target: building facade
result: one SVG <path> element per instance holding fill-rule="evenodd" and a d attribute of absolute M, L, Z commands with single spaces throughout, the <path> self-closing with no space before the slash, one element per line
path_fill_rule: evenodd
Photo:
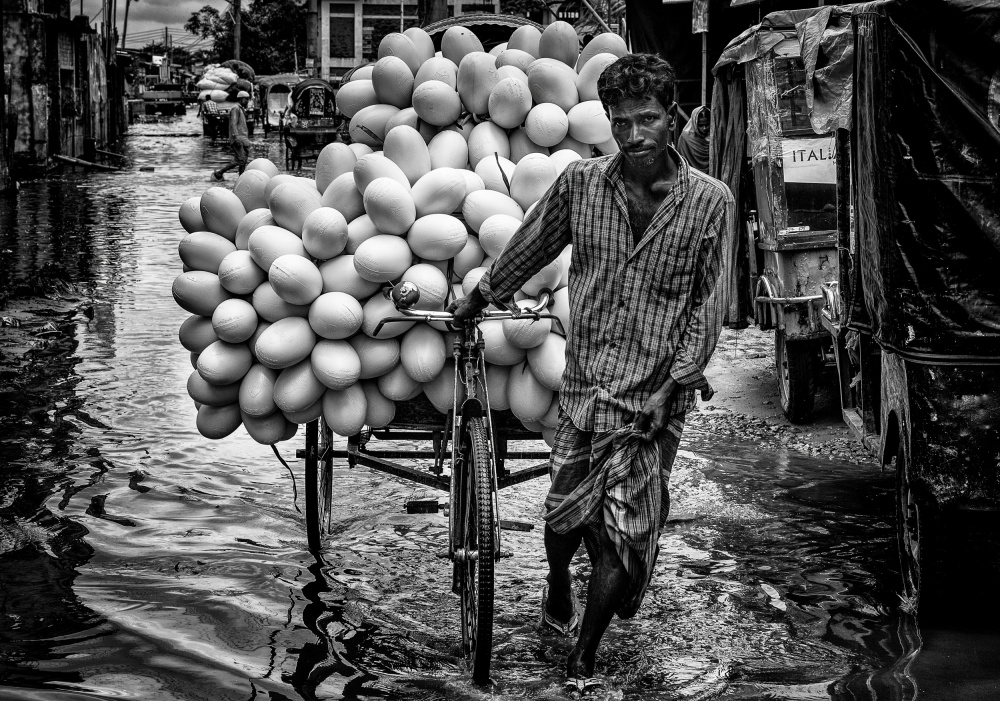
<path fill-rule="evenodd" d="M 2 5 L 3 83 L 5 110 L 5 138 L 0 159 L 13 175 L 46 165 L 57 155 L 79 158 L 92 157 L 97 148 L 105 148 L 117 141 L 125 128 L 123 95 L 113 53 L 109 55 L 107 39 L 91 27 L 87 17 L 70 17 L 71 0 L 0 0 Z"/>
<path fill-rule="evenodd" d="M 318 77 L 334 82 L 351 68 L 376 59 L 379 44 L 385 35 L 419 25 L 417 3 L 408 1 L 385 0 L 318 0 Z M 482 12 L 499 13 L 499 1 L 464 2 L 460 0 L 448 0 L 448 16 Z"/>

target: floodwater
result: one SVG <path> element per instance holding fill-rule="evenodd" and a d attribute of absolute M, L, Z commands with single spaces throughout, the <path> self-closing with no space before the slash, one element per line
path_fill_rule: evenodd
<path fill-rule="evenodd" d="M 535 526 L 531 531 L 504 531 L 504 549 L 514 553 L 498 565 L 494 688 L 473 686 L 458 653 L 457 600 L 450 592 L 450 567 L 435 554 L 447 544 L 444 514 L 405 514 L 404 502 L 426 490 L 364 469 L 336 468 L 333 532 L 319 557 L 308 552 L 290 476 L 267 447 L 257 445 L 242 431 L 215 443 L 199 436 L 185 385 L 192 366 L 175 333 L 186 314 L 173 303 L 169 286 L 179 270 L 177 206 L 209 186 L 208 173 L 226 159 L 223 147 L 202 138 L 192 111 L 185 118 L 134 126 L 126 148 L 131 167 L 120 173 L 68 174 L 24 184 L 15 199 L 0 203 L 0 289 L 13 297 L 0 316 L 32 318 L 31 339 L 20 348 L 0 347 L 0 694 L 3 701 L 111 699 L 238 701 L 300 699 L 560 699 L 561 670 L 570 642 L 540 634 L 536 625 L 544 567 L 540 513 L 544 479 L 501 492 L 502 517 Z M 672 479 L 674 508 L 649 596 L 635 620 L 613 623 L 598 661 L 616 699 L 885 699 L 1000 699 L 1000 635 L 962 620 L 925 629 L 898 608 L 890 479 L 869 468 L 818 460 L 688 431 Z M 302 491 L 301 434 L 279 448 Z M 279 143 L 257 135 L 253 151 L 284 165 Z M 956 600 L 984 594 L 956 574 Z M 580 559 L 577 577 L 582 591 L 587 569 Z M 985 593 L 985 612 L 997 597 Z"/>

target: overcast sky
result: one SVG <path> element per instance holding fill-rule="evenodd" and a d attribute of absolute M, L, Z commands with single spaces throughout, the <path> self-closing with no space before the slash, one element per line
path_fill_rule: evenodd
<path fill-rule="evenodd" d="M 221 12 L 229 6 L 227 0 L 132 0 L 129 4 L 126 41 L 129 48 L 138 48 L 152 41 L 162 42 L 164 26 L 169 27 L 174 46 L 188 46 L 198 39 L 184 31 L 183 26 L 191 15 L 207 5 L 215 8 Z M 101 11 L 105 0 L 71 0 L 71 15 L 81 14 L 81 2 L 83 10 L 82 14 L 89 16 L 94 26 L 99 28 L 100 21 L 105 21 Z M 127 0 L 117 0 L 118 11 L 117 23 L 119 35 L 123 32 Z M 106 0 L 108 6 L 108 15 L 110 20 L 112 0 Z M 200 48 L 208 48 L 207 43 L 203 43 Z"/>

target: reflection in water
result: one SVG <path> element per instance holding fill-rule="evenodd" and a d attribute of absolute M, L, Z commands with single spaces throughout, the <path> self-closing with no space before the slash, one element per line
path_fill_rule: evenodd
<path fill-rule="evenodd" d="M 447 545 L 445 514 L 405 514 L 402 506 L 423 489 L 361 469 L 336 468 L 334 532 L 319 560 L 306 552 L 303 526 L 285 470 L 242 432 L 221 441 L 205 441 L 194 430 L 194 410 L 184 388 L 192 366 L 175 335 L 186 314 L 173 303 L 169 285 L 178 271 L 178 203 L 210 186 L 208 174 L 227 158 L 223 145 L 202 139 L 192 113 L 181 120 L 139 126 L 129 142 L 134 169 L 120 174 L 75 174 L 25 185 L 14 200 L 0 202 L 0 294 L 21 325 L 0 337 L 0 699 L 93 699 L 509 699 L 560 698 L 561 669 L 572 642 L 539 634 L 536 623 L 545 564 L 541 539 L 543 479 L 501 493 L 502 517 L 535 525 L 534 531 L 503 531 L 504 548 L 515 554 L 498 567 L 494 689 L 474 688 L 460 656 L 457 603 L 450 591 L 450 566 L 434 555 Z M 898 611 L 894 588 L 891 479 L 872 472 L 688 433 L 673 478 L 674 509 L 646 606 L 634 621 L 614 623 L 599 663 L 619 699 L 885 699 L 994 697 L 1000 669 L 970 651 L 996 649 L 996 633 L 918 629 L 912 618 Z M 255 153 L 283 164 L 278 140 L 255 142 Z M 300 437 L 281 449 L 301 484 L 301 462 L 291 459 Z M 577 582 L 582 592 L 588 569 L 580 555 Z"/>

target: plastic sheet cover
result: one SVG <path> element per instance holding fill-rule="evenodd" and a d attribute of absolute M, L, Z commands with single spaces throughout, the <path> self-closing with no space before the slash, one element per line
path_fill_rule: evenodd
<path fill-rule="evenodd" d="M 748 30 L 729 43 L 713 70 L 717 75 L 720 68 L 733 63 L 742 64 L 769 56 L 776 45 L 788 37 L 797 37 L 806 74 L 805 98 L 812 129 L 818 133 L 829 133 L 839 128 L 850 129 L 852 92 L 853 42 L 851 20 L 852 6 L 846 5 L 777 12 L 767 15 L 760 24 Z"/>
<path fill-rule="evenodd" d="M 932 359 L 934 354 L 969 356 L 968 360 L 1000 357 L 1000 139 L 1000 6 L 985 0 L 910 0 L 867 4 L 855 8 L 856 40 L 856 109 L 852 145 L 852 169 L 858 248 L 856 256 L 861 268 L 865 302 L 875 336 L 883 346 L 914 358 Z"/>
<path fill-rule="evenodd" d="M 849 124 L 851 97 L 851 50 L 850 9 L 828 7 L 773 12 L 728 43 L 713 70 L 712 123 L 710 141 L 710 174 L 724 182 L 736 197 L 740 223 L 745 221 L 749 211 L 757 208 L 752 175 L 744 159 L 780 161 L 782 157 L 782 120 L 789 121 L 790 115 L 781 112 L 772 50 L 781 42 L 794 37 L 800 41 L 805 67 L 813 77 L 808 83 L 805 97 L 811 126 L 823 133 Z M 730 318 L 743 318 L 752 311 L 751 257 L 758 255 L 746 236 L 741 236 L 737 262 L 738 303 Z M 784 191 L 764 188 L 779 198 Z M 773 209 L 779 213 L 785 211 L 782 203 Z M 763 232 L 773 239 L 774 231 Z"/>

